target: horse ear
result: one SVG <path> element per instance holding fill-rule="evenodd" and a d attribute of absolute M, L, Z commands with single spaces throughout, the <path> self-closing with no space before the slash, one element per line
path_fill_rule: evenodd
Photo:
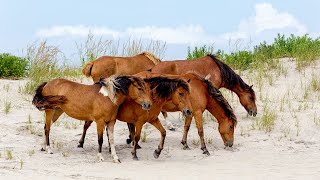
<path fill-rule="evenodd" d="M 186 83 L 190 83 L 191 79 L 190 79 L 186 81 L 188 82 Z"/>
<path fill-rule="evenodd" d="M 252 89 L 253 85 L 252 85 L 248 88 L 251 89 Z"/>

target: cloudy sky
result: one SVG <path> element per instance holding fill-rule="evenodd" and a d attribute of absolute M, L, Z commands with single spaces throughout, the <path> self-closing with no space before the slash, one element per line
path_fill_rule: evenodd
<path fill-rule="evenodd" d="M 84 40 L 90 31 L 95 35 L 110 39 L 140 38 L 165 41 L 167 45 L 166 59 L 185 59 L 187 47 L 206 44 L 214 44 L 214 47 L 230 51 L 234 50 L 235 42 L 242 42 L 241 48 L 247 48 L 248 44 L 252 46 L 264 40 L 271 42 L 277 33 L 301 35 L 307 33 L 314 37 L 320 36 L 320 9 L 320 1 L 312 0 L 305 1 L 297 0 L 275 0 L 271 1 L 249 0 L 240 1 L 232 0 L 216 1 L 211 0 L 183 1 L 163 0 L 159 1 L 143 0 L 115 0 L 111 1 L 103 0 L 56 0 L 52 1 L 34 0 L 23 1 L 13 0 L 0 0 L 0 53 L 7 52 L 15 54 L 23 52 L 29 44 L 37 40 L 45 40 L 59 46 L 66 51 L 77 51 L 73 42 Z"/>

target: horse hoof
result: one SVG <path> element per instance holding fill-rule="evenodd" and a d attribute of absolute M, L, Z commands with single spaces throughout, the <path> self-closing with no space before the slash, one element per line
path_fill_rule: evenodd
<path fill-rule="evenodd" d="M 78 147 L 79 148 L 83 148 L 83 144 L 78 144 L 77 148 Z"/>
<path fill-rule="evenodd" d="M 45 151 L 45 150 L 42 146 L 41 151 Z"/>
<path fill-rule="evenodd" d="M 111 148 L 109 148 L 109 153 L 111 153 Z"/>
<path fill-rule="evenodd" d="M 114 159 L 113 162 L 114 163 L 120 163 L 122 162 L 118 159 Z"/>
<path fill-rule="evenodd" d="M 133 160 L 138 161 L 139 160 L 137 156 L 135 156 L 134 155 Z"/>
<path fill-rule="evenodd" d="M 136 149 L 141 149 L 141 147 L 138 143 Z"/>
<path fill-rule="evenodd" d="M 126 139 L 126 143 L 129 144 L 132 142 L 132 139 Z"/>
<path fill-rule="evenodd" d="M 173 127 L 172 127 L 168 129 L 171 131 L 175 131 L 177 129 Z"/>
<path fill-rule="evenodd" d="M 156 149 L 153 154 L 153 155 L 156 160 L 159 156 L 161 154 L 157 152 L 157 151 Z"/>
<path fill-rule="evenodd" d="M 207 156 L 211 156 L 210 155 L 209 151 L 204 151 L 203 154 L 206 154 Z"/>
<path fill-rule="evenodd" d="M 184 145 L 183 148 L 183 150 L 190 150 L 189 146 L 188 145 Z"/>

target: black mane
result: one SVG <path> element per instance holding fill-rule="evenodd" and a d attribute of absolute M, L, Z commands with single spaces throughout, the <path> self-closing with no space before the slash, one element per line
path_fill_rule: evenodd
<path fill-rule="evenodd" d="M 220 70 L 221 74 L 222 81 L 223 81 L 226 88 L 231 89 L 237 84 L 240 84 L 240 87 L 245 90 L 249 90 L 250 93 L 254 99 L 255 102 L 255 94 L 252 88 L 243 81 L 241 77 L 237 74 L 227 65 L 223 62 L 218 59 L 216 55 L 210 54 L 206 55 L 209 56 L 218 66 Z"/>
<path fill-rule="evenodd" d="M 224 110 L 226 115 L 232 120 L 234 127 L 237 123 L 237 119 L 234 113 L 232 108 L 227 101 L 222 95 L 221 93 L 218 89 L 214 87 L 210 81 L 206 79 L 203 79 L 203 83 L 204 82 L 207 84 L 208 88 L 209 95 L 213 98 L 216 99 Z"/>
<path fill-rule="evenodd" d="M 153 78 L 148 78 L 144 79 L 145 81 L 150 83 L 150 88 L 152 89 L 156 88 L 156 94 L 160 100 L 160 98 L 167 98 L 171 96 L 174 91 L 179 87 L 181 87 L 189 93 L 189 87 L 187 83 L 183 80 L 178 78 L 173 78 L 173 79 L 165 77 L 151 77 Z"/>
<path fill-rule="evenodd" d="M 115 79 L 114 87 L 113 87 L 116 93 L 116 94 L 121 93 L 127 95 L 128 93 L 129 86 L 132 84 L 135 86 L 139 87 L 144 88 L 144 83 L 142 79 L 133 76 L 119 75 L 121 76 L 117 76 Z"/>

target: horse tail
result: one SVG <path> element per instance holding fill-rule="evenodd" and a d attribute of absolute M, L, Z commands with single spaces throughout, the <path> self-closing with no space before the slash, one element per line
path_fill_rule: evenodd
<path fill-rule="evenodd" d="M 47 83 L 48 82 L 43 82 L 45 83 L 40 84 L 37 88 L 35 92 L 36 92 L 33 98 L 32 103 L 38 110 L 52 109 L 58 106 L 66 103 L 67 102 L 67 98 L 64 96 L 59 95 L 53 96 L 52 95 L 48 96 L 43 96 L 42 93 L 43 89 Z"/>
<path fill-rule="evenodd" d="M 82 72 L 86 77 L 90 77 L 91 75 L 92 68 L 93 66 L 93 62 L 90 62 L 86 64 L 82 70 Z"/>

